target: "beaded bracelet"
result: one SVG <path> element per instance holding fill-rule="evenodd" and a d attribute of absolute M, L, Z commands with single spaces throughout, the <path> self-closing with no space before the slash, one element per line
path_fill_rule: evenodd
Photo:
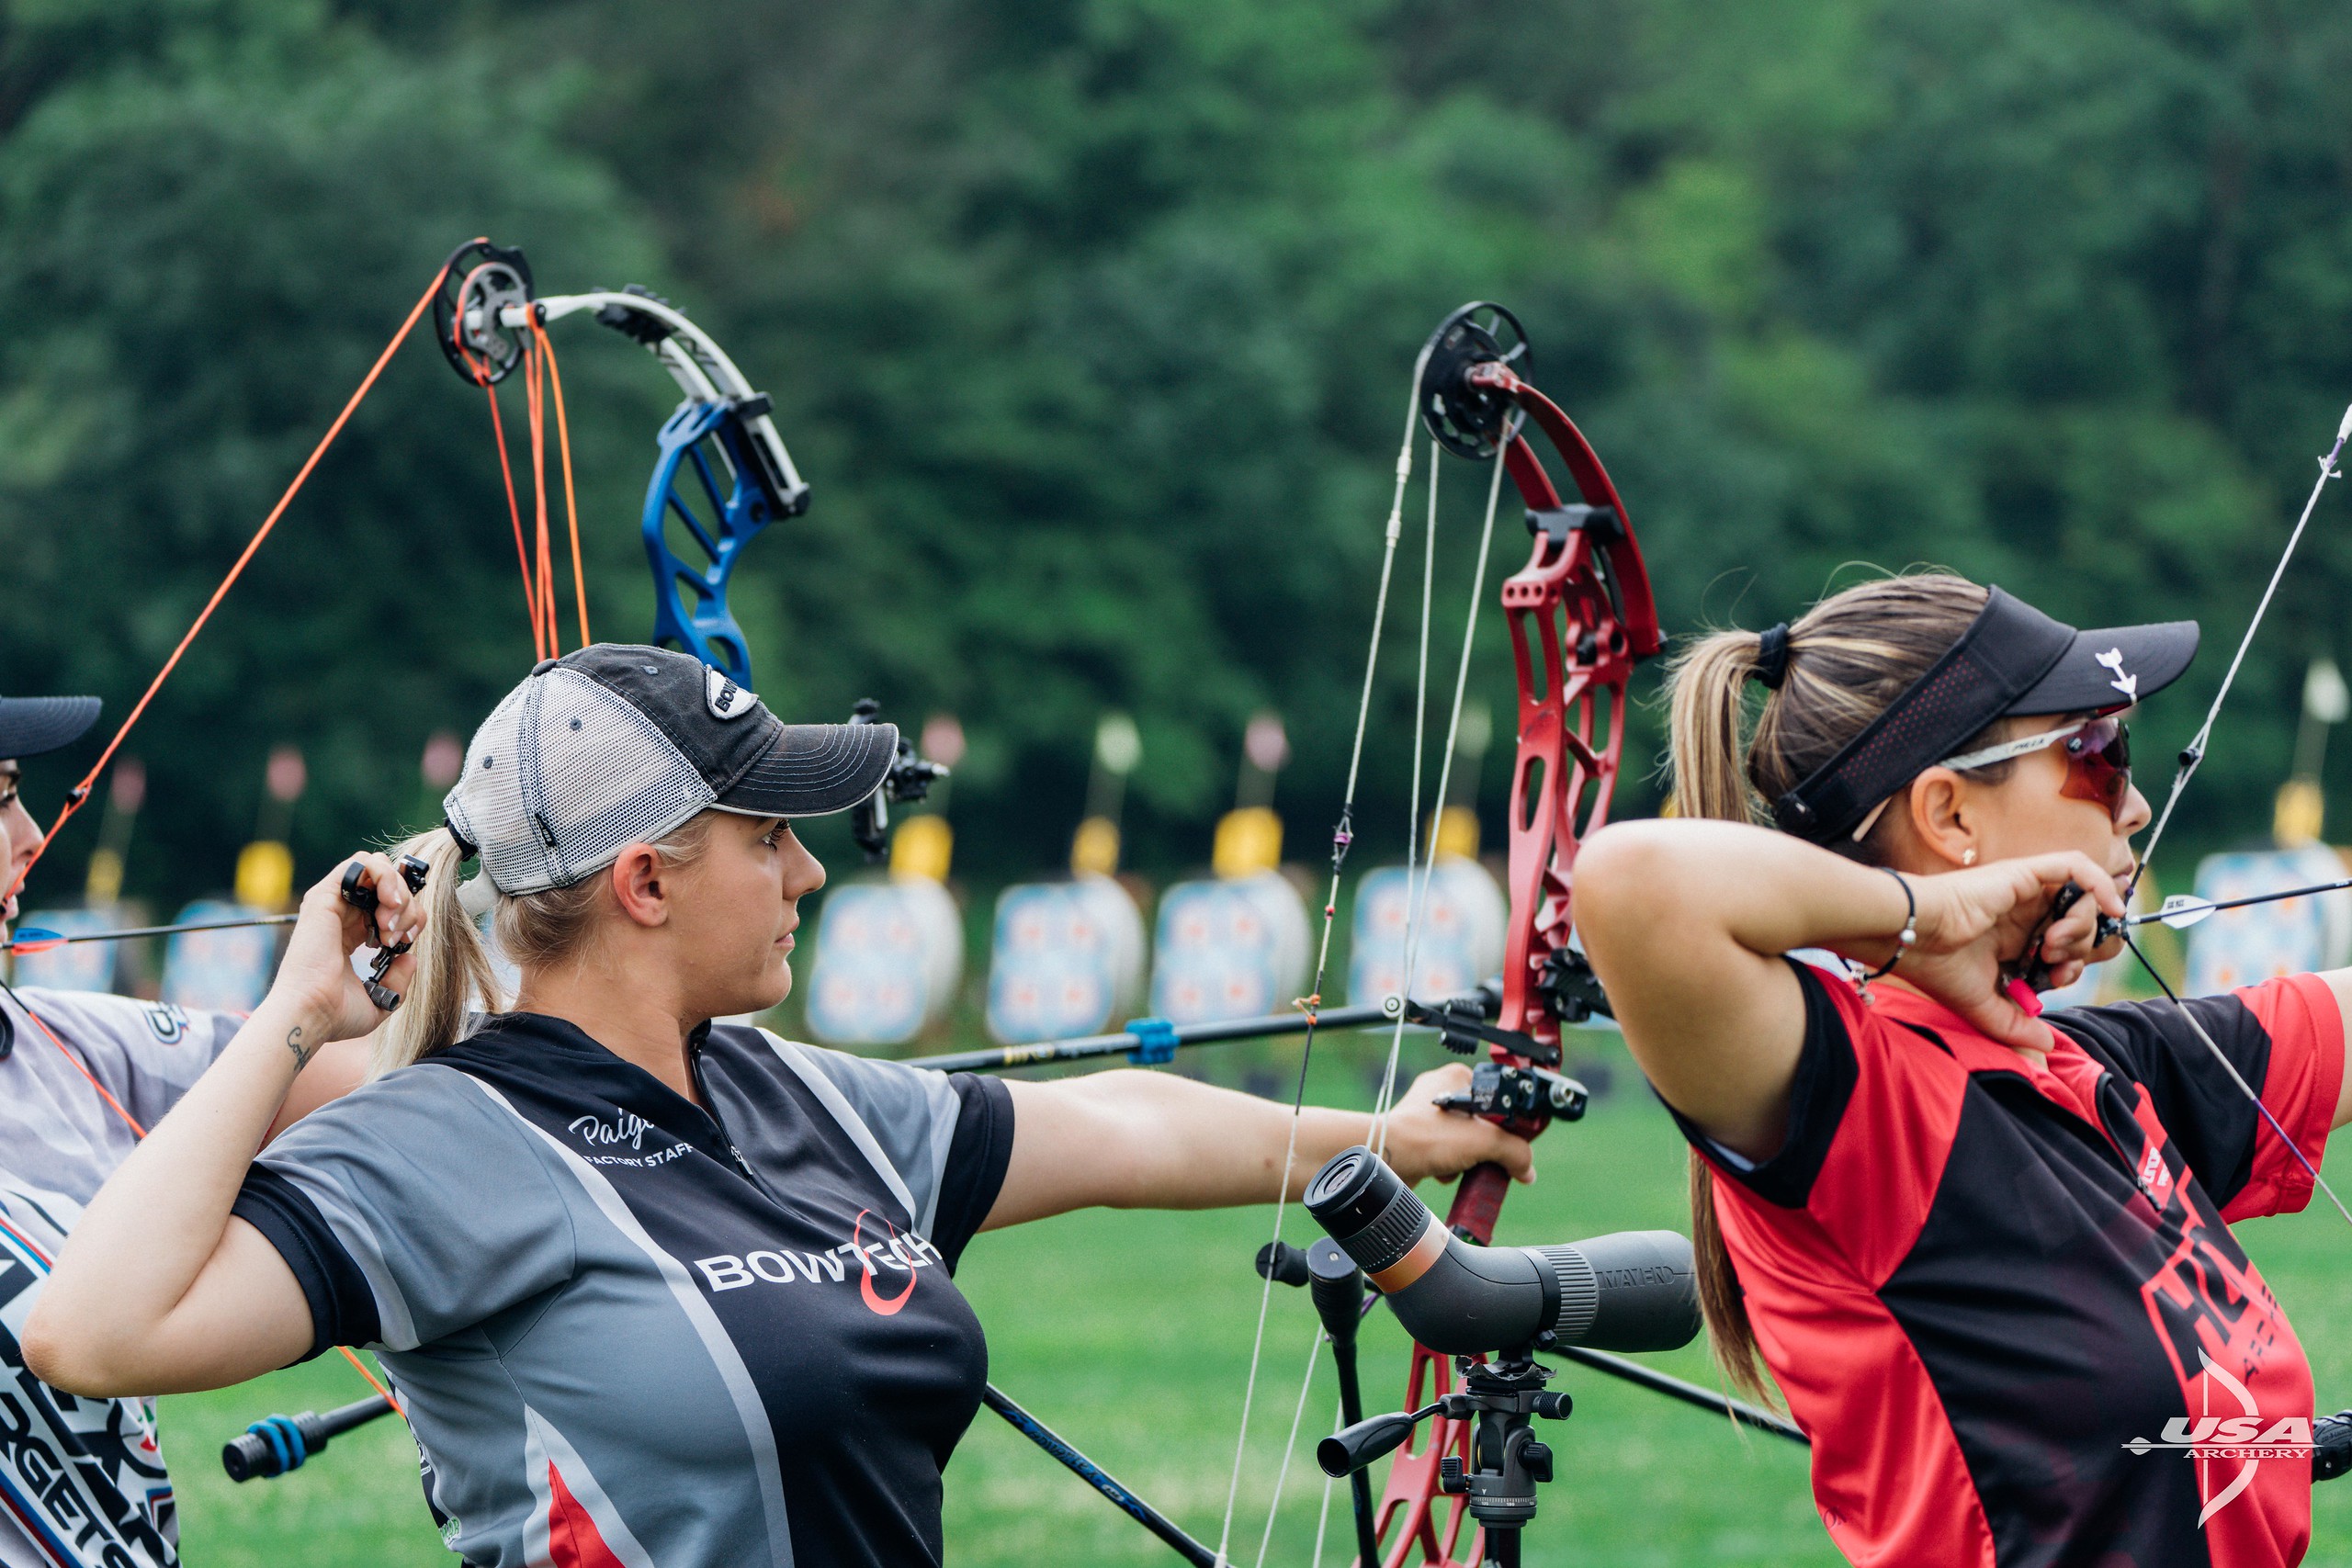
<path fill-rule="evenodd" d="M 1890 868 L 1878 867 L 1895 880 L 1904 892 L 1906 899 L 1906 912 L 1902 928 L 1896 937 L 1896 947 L 1885 963 L 1864 976 L 1862 981 L 1865 985 L 1892 972 L 1899 961 L 1917 942 L 1916 919 L 1917 907 L 1915 894 L 1906 879 Z"/>

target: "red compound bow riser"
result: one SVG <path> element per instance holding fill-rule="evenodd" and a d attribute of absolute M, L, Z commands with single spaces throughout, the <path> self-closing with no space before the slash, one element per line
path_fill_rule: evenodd
<path fill-rule="evenodd" d="M 1658 651 L 1662 639 L 1646 571 L 1623 503 L 1600 462 L 1570 418 L 1510 367 L 1526 358 L 1523 337 L 1508 352 L 1475 315 L 1489 310 L 1517 335 L 1518 322 L 1495 307 L 1465 306 L 1441 326 L 1424 363 L 1421 406 L 1439 442 L 1464 457 L 1491 457 L 1496 447 L 1531 515 L 1534 540 L 1529 562 L 1503 584 L 1499 600 L 1510 626 L 1518 691 L 1518 744 L 1509 800 L 1509 919 L 1499 1026 L 1557 1051 L 1560 1023 L 1544 985 L 1548 969 L 1566 953 L 1572 928 L 1572 867 L 1583 839 L 1605 823 L 1623 755 L 1627 686 L 1636 661 Z M 1468 1518 L 1464 1502 L 1441 1491 L 1441 1463 L 1449 1452 L 1468 1461 L 1472 1424 L 1440 1416 L 1395 1457 L 1375 1514 L 1385 1568 L 1417 1562 L 1445 1568 L 1475 1568 L 1482 1554 L 1478 1530 L 1470 1529 L 1466 1556 L 1456 1555 Z M 1483 1164 L 1463 1176 L 1446 1218 L 1457 1235 L 1487 1245 L 1510 1183 L 1501 1167 Z M 1453 1386 L 1452 1359 L 1415 1344 L 1403 1408 L 1419 1409 Z M 1580 526 L 1544 527 L 1541 517 L 1563 513 L 1563 496 L 1523 429 L 1530 422 L 1544 433 L 1584 507 Z M 1534 1066 L 1527 1056 L 1491 1043 L 1490 1057 L 1504 1066 Z M 1431 378 L 1446 375 L 1449 346 L 1458 386 L 1431 389 Z M 1542 1124 L 1512 1126 L 1533 1136 Z"/>

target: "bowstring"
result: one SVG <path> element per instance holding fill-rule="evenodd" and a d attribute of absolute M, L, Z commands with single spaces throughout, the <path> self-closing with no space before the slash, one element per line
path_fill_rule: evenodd
<path fill-rule="evenodd" d="M 2347 1208 L 2330 1185 L 2199 1021 L 2127 933 L 2122 940 L 2162 989 L 2166 998 L 2250 1101 L 2315 1185 L 2329 1200 L 2348 1224 L 2352 1226 L 2352 1210 Z"/>
<path fill-rule="evenodd" d="M 270 511 L 82 781 L 74 787 L 31 857 L 7 886 L 6 897 L 20 893 L 28 876 L 59 834 L 90 796 L 91 789 L 197 637 L 290 505 L 439 290 L 448 272 L 446 263 L 422 295 Z"/>
<path fill-rule="evenodd" d="M 1299 1432 L 1307 1401 L 1312 1389 L 1314 1371 L 1324 1335 L 1319 1331 L 1311 1337 L 1308 1357 L 1273 1490 L 1253 1568 L 1264 1568 L 1272 1535 L 1281 1506 L 1289 1470 L 1295 1452 Z"/>
<path fill-rule="evenodd" d="M 508 504 L 527 616 L 531 624 L 536 660 L 548 657 L 541 626 L 541 618 L 524 536 L 511 458 L 500 412 L 495 384 L 477 364 L 471 352 L 464 352 L 463 362 L 485 392 Z"/>
<path fill-rule="evenodd" d="M 59 1036 L 41 1015 L 31 1007 L 6 979 L 0 979 L 0 990 L 23 1012 L 131 1132 L 135 1139 L 143 1142 L 149 1131 L 100 1080 L 89 1065 Z M 336 1346 L 336 1349 L 405 1422 L 407 1414 L 399 1398 L 364 1365 L 349 1346 Z"/>
<path fill-rule="evenodd" d="M 290 506 L 446 282 L 449 267 L 443 264 L 292 479 L 81 782 L 71 791 L 52 823 L 0 897 L 12 897 L 20 893 L 32 869 L 88 797 L 95 784 L 165 682 Z M 147 1131 L 13 987 L 0 979 L 0 987 L 141 1141 Z M 405 1408 L 389 1388 L 371 1372 L 348 1346 L 336 1348 L 380 1396 L 405 1419 Z M 498 415 L 493 394 L 491 407 L 494 424 Z M 503 468 L 505 458 L 503 434 L 500 442 Z"/>
<path fill-rule="evenodd" d="M 1437 796 L 1441 811 L 1448 792 L 1487 569 L 1507 454 L 1523 422 L 1514 416 L 1506 425 L 1498 441 L 1471 584 L 1470 597 L 1439 775 Z M 1419 886 L 1409 902 L 1403 986 L 1409 992 L 1436 856 L 1435 834 L 1432 829 L 1423 849 Z M 1383 1156 L 1393 1107 L 1406 1018 L 1400 1006 L 1393 1032 L 1382 1089 L 1374 1114 L 1374 1154 Z M 1408 861 L 1408 884 L 1413 870 Z"/>
<path fill-rule="evenodd" d="M 1336 1479 L 1326 1473 L 1323 1480 L 1312 1564 L 1312 1568 L 1320 1568 L 1327 1536 L 1331 1503 Z M 1335 1415 L 1333 1428 L 1335 1434 L 1344 1427 L 1344 1405 Z M 1377 1568 L 1377 1564 L 1360 1564 L 1357 1568 Z"/>
<path fill-rule="evenodd" d="M 1287 1211 L 1288 1188 L 1295 1170 L 1298 1132 L 1320 1003 L 1320 992 L 1326 976 L 1343 863 L 1353 839 L 1352 815 L 1396 549 L 1402 532 L 1402 507 L 1412 470 L 1412 449 L 1419 385 L 1430 350 L 1425 345 L 1415 369 L 1396 468 L 1392 503 L 1385 525 L 1374 614 L 1341 808 L 1333 835 L 1332 864 L 1311 993 L 1300 1002 L 1307 1017 L 1274 1213 L 1271 1247 L 1279 1248 Z M 1230 1541 L 1274 1281 L 1272 1269 L 1265 1271 L 1246 1381 L 1235 1454 L 1216 1556 L 1218 1568 L 1227 1568 L 1227 1549 Z"/>
<path fill-rule="evenodd" d="M 560 656 L 561 650 L 555 596 L 548 502 L 546 479 L 544 369 L 539 356 L 526 344 L 523 367 L 529 421 L 530 455 L 535 499 L 534 570 L 537 605 L 544 624 L 544 658 Z"/>
<path fill-rule="evenodd" d="M 2347 406 L 2333 447 L 2318 459 L 2320 473 L 2251 617 L 2203 723 L 2183 752 L 2164 807 L 2123 894 L 2127 902 L 2146 873 L 2188 780 L 2197 772 L 2223 704 L 2328 481 L 2340 476 L 2336 464 L 2352 433 L 2352 406 Z M 2146 974 L 2154 980 L 2177 1016 L 2185 1021 L 2295 1159 L 2351 1227 L 2352 1213 L 2259 1096 L 2125 929 L 2120 938 Z"/>
<path fill-rule="evenodd" d="M 2336 464 L 2348 438 L 2352 438 L 2352 406 L 2348 406 L 2333 448 L 2319 459 L 2320 474 L 2252 615 L 2202 725 L 2180 755 L 2180 761 L 2164 807 L 2126 892 L 2127 900 L 2147 871 L 2186 784 L 2201 763 L 2209 739 L 2239 671 L 2328 480 L 2340 477 Z"/>
<path fill-rule="evenodd" d="M 565 402 L 553 344 L 535 310 L 532 313 L 531 327 L 545 360 L 550 399 L 555 413 L 575 591 L 580 646 L 584 649 L 594 641 L 590 632 L 582 557 Z"/>
<path fill-rule="evenodd" d="M 1407 840 L 1406 880 L 1408 917 L 1398 987 L 1400 1013 L 1385 1060 L 1373 1111 L 1375 1154 L 1385 1152 L 1385 1115 L 1397 1069 L 1403 1030 L 1401 999 L 1410 996 L 1418 908 L 1413 900 L 1412 870 L 1420 853 L 1421 797 L 1427 730 L 1426 718 L 1429 658 L 1433 625 L 1433 591 L 1440 479 L 1440 444 L 1432 437 L 1430 449 L 1421 615 L 1416 680 L 1415 713 Z"/>

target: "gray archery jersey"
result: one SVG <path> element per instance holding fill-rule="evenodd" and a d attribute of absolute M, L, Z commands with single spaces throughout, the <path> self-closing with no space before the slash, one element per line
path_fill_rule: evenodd
<path fill-rule="evenodd" d="M 864 1059 L 732 1026 L 708 1029 L 690 1053 L 708 1113 L 564 1021 L 518 1013 L 490 1020 L 470 1038 L 311 1114 L 274 1144 L 251 1172 L 235 1208 L 282 1252 L 311 1301 L 318 1351 L 338 1343 L 374 1345 L 400 1388 L 429 1468 L 429 1495 L 451 1549 L 483 1568 L 551 1563 L 594 1568 L 936 1563 L 941 1558 L 941 1471 L 977 1408 L 987 1373 L 982 1329 L 948 1274 L 1001 1189 L 1012 1137 L 1012 1099 L 1001 1082 Z"/>
<path fill-rule="evenodd" d="M 165 1568 L 177 1562 L 173 1492 L 156 1440 L 151 1400 L 76 1398 L 40 1383 L 23 1366 L 18 1338 L 61 1245 L 86 1202 L 137 1144 L 137 1134 L 93 1085 L 103 1086 L 139 1123 L 151 1126 L 173 1106 L 232 1038 L 243 1020 L 104 994 L 27 989 L 17 993 L 40 1017 L 37 1024 L 15 1000 L 0 998 L 0 1568 Z"/>

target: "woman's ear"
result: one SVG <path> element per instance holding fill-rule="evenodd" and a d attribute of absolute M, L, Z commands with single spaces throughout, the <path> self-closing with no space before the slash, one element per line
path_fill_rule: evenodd
<path fill-rule="evenodd" d="M 1930 767 L 1916 777 L 1906 791 L 1906 823 L 1924 853 L 1957 868 L 1975 863 L 1981 852 L 1973 800 L 1966 781 L 1951 768 Z"/>
<path fill-rule="evenodd" d="M 649 927 L 665 925 L 670 918 L 669 900 L 672 890 L 667 883 L 661 853 L 650 844 L 633 843 L 623 848 L 609 873 L 610 886 L 621 911 L 635 923 Z"/>

